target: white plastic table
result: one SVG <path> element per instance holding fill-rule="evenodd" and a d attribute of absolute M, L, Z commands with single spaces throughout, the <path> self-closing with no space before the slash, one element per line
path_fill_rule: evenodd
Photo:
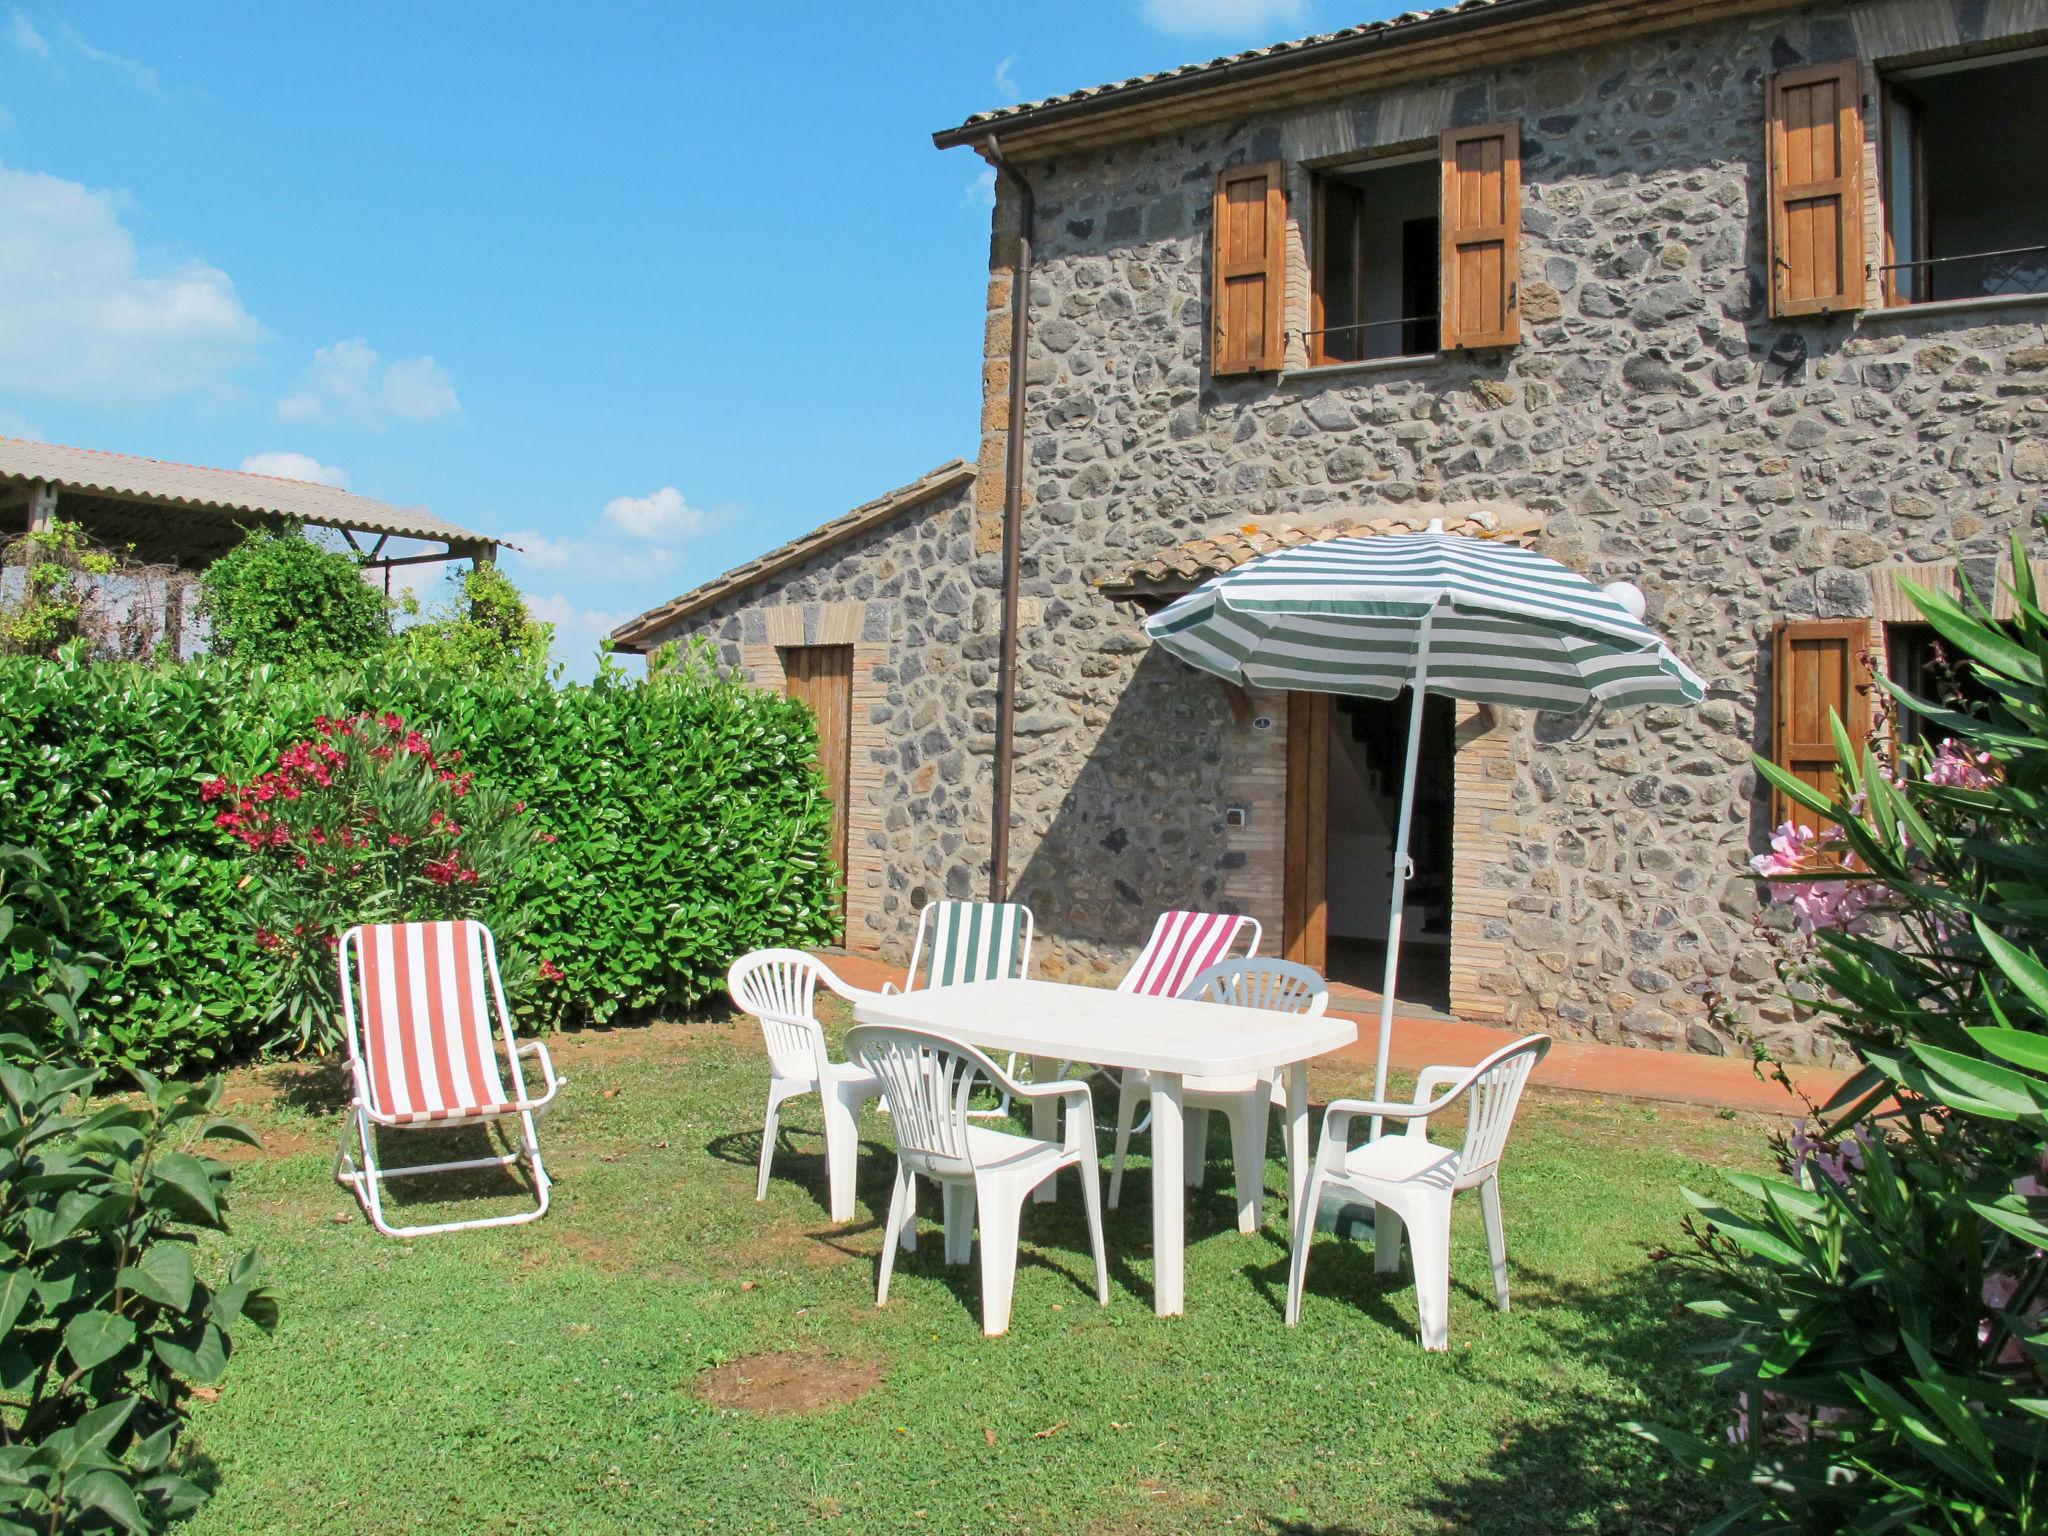
<path fill-rule="evenodd" d="M 1231 1076 L 1286 1066 L 1287 1112 L 1285 1126 L 1291 1216 L 1300 1205 L 1309 1170 L 1307 1061 L 1356 1041 L 1356 1025 L 1340 1017 L 1291 1015 L 1190 1000 L 1162 998 L 1039 980 L 996 980 L 890 995 L 870 994 L 853 1005 L 857 1022 L 932 1030 L 990 1049 L 1030 1055 L 1035 1080 L 1047 1080 L 1063 1061 L 1153 1073 L 1152 1207 L 1156 1313 L 1163 1316 L 1184 1312 L 1184 1191 L 1183 1080 L 1186 1076 Z M 1057 1103 L 1042 1099 L 1033 1105 L 1034 1133 L 1049 1139 L 1056 1134 Z M 1240 1169 L 1239 1182 L 1257 1174 Z M 1052 1199 L 1049 1186 L 1037 1198 Z"/>

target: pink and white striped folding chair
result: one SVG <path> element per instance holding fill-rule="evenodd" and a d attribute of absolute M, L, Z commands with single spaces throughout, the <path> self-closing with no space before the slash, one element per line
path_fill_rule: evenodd
<path fill-rule="evenodd" d="M 540 1157 L 535 1122 L 563 1088 L 543 1043 L 516 1044 L 503 994 L 493 936 L 481 923 L 466 921 L 358 925 L 343 935 L 338 954 L 353 1097 L 334 1176 L 355 1193 L 378 1232 L 403 1237 L 535 1221 L 548 1210 L 551 1182 Z M 515 1164 L 523 1160 L 529 1171 L 538 1207 L 509 1215 L 406 1227 L 392 1227 L 384 1217 L 382 1183 L 387 1179 Z M 521 1145 L 507 1154 L 384 1170 L 376 1160 L 376 1128 L 423 1129 L 518 1120 Z M 520 1063 L 535 1057 L 543 1091 L 533 1098 Z M 360 1167 L 350 1153 L 351 1133 L 360 1147 Z"/>
<path fill-rule="evenodd" d="M 1247 916 L 1174 910 L 1161 914 L 1144 949 L 1116 989 L 1121 992 L 1173 998 L 1181 996 L 1190 981 L 1201 972 L 1229 957 L 1240 935 L 1249 930 L 1250 938 L 1243 957 L 1255 956 L 1263 932 L 1260 923 Z"/>

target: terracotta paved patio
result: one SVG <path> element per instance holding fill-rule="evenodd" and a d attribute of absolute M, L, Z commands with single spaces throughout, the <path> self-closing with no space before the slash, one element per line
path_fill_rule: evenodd
<path fill-rule="evenodd" d="M 1791 1116 L 1807 1114 L 1807 1105 L 1776 1082 L 1759 1077 L 1748 1060 L 1559 1039 L 1532 1080 L 1537 1087 Z M 1439 1017 L 1396 1015 L 1391 1060 L 1396 1071 L 1412 1071 L 1427 1065 L 1473 1063 L 1514 1037 L 1512 1031 Z M 1332 1011 L 1359 1023 L 1359 1042 L 1337 1056 L 1372 1061 L 1379 1024 L 1375 997 L 1343 988 Z M 902 967 L 827 949 L 819 954 L 853 986 L 877 990 L 886 979 L 902 983 Z M 1789 1072 L 1796 1086 L 1816 1103 L 1824 1103 L 1845 1078 L 1843 1073 L 1823 1067 L 1794 1067 Z"/>

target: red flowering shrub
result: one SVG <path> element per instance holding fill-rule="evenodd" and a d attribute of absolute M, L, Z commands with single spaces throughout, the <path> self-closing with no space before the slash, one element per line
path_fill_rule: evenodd
<path fill-rule="evenodd" d="M 272 1043 L 296 1049 L 328 1050 L 340 1042 L 341 1018 L 334 954 L 342 931 L 359 922 L 482 918 L 498 933 L 508 992 L 523 993 L 533 974 L 531 960 L 520 953 L 517 914 L 500 910 L 519 870 L 543 835 L 526 818 L 524 804 L 473 784 L 459 750 L 442 752 L 395 713 L 316 720 L 316 736 L 286 746 L 273 769 L 242 785 L 218 777 L 201 787 L 201 800 L 214 807 L 214 824 L 242 844 L 250 871 L 244 879 L 256 944 L 278 964 Z M 538 975 L 551 981 L 561 974 L 545 960 Z"/>

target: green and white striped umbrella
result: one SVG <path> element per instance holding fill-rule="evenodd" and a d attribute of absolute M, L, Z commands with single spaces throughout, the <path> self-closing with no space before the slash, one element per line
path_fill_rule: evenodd
<path fill-rule="evenodd" d="M 1490 704 L 1570 712 L 1592 702 L 1621 705 L 1696 703 L 1704 696 L 1701 680 L 1643 623 L 1624 592 L 1601 588 L 1556 562 L 1518 545 L 1434 532 L 1333 538 L 1269 553 L 1190 592 L 1151 618 L 1145 628 L 1158 645 L 1194 665 L 1250 687 L 1392 697 L 1415 682 L 1426 632 L 1426 688 L 1431 693 Z"/>
<path fill-rule="evenodd" d="M 1424 697 L 1431 694 L 1505 706 L 1571 712 L 1590 704 L 1691 704 L 1704 697 L 1703 683 L 1642 620 L 1642 594 L 1623 582 L 1603 589 L 1549 558 L 1509 543 L 1446 535 L 1437 522 L 1425 533 L 1330 538 L 1273 552 L 1203 584 L 1147 620 L 1146 630 L 1161 647 L 1200 668 L 1249 687 L 1391 698 L 1412 687 L 1402 796 L 1396 830 L 1375 1099 L 1385 1098 L 1406 883 L 1415 876 L 1408 852 Z"/>

